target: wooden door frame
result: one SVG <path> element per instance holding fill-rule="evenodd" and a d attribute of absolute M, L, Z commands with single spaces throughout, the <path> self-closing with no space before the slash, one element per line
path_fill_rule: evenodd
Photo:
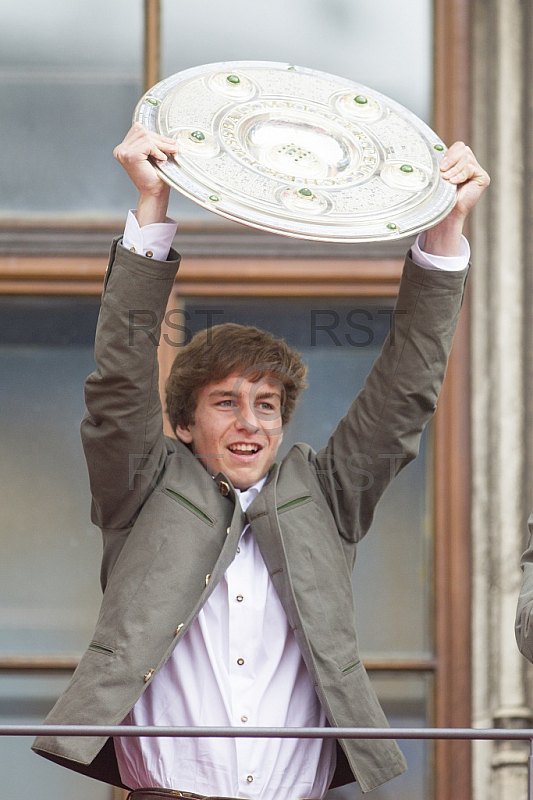
<path fill-rule="evenodd" d="M 471 574 L 472 556 L 471 533 L 471 448 L 469 365 L 470 361 L 470 305 L 468 289 L 434 425 L 434 445 L 436 456 L 434 470 L 435 596 L 435 652 L 437 663 L 435 691 L 435 726 L 440 727 L 470 727 L 472 722 L 471 635 Z M 470 140 L 471 77 L 471 0 L 434 0 L 434 101 L 433 126 L 446 143 Z M 435 742 L 435 796 L 442 800 L 469 800 L 472 792 L 471 746 L 469 742 L 443 740 Z"/>

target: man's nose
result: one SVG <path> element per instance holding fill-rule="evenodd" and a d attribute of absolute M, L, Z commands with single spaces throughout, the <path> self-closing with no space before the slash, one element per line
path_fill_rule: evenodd
<path fill-rule="evenodd" d="M 235 410 L 236 421 L 235 422 L 237 428 L 245 429 L 249 432 L 256 432 L 260 427 L 260 421 L 257 417 L 252 407 L 245 401 L 237 406 Z"/>

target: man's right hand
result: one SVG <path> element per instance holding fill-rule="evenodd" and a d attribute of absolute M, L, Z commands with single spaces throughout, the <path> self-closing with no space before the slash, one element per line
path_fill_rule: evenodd
<path fill-rule="evenodd" d="M 169 155 L 176 155 L 178 148 L 175 140 L 149 131 L 142 125 L 136 121 L 130 129 L 124 139 L 113 151 L 114 156 L 124 168 L 128 175 L 139 191 L 139 202 L 137 210 L 137 219 L 140 226 L 165 221 L 167 212 L 170 188 L 163 180 L 149 159 L 153 159 L 158 162 L 165 162 Z"/>

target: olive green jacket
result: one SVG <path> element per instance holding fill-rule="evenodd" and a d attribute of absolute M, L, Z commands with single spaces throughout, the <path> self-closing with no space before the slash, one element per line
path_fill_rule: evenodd
<path fill-rule="evenodd" d="M 157 344 L 160 326 L 179 262 L 173 250 L 164 264 L 132 253 L 114 243 L 98 325 L 95 350 L 97 369 L 86 381 L 87 413 L 81 426 L 93 497 L 93 521 L 102 529 L 104 544 L 102 571 L 103 601 L 94 636 L 67 688 L 46 720 L 50 724 L 119 724 L 181 640 L 235 555 L 244 520 L 229 479 L 220 473 L 214 480 L 184 444 L 164 436 L 158 385 Z M 358 653 L 351 577 L 358 542 L 370 528 L 376 505 L 394 474 L 417 455 L 422 430 L 435 409 L 462 301 L 466 274 L 423 270 L 407 258 L 395 314 L 395 326 L 361 391 L 323 449 L 317 453 L 304 443 L 295 445 L 280 465 L 274 465 L 264 487 L 246 514 L 331 726 L 386 726 L 386 721 Z M 342 740 L 335 785 L 356 778 L 363 791 L 369 791 L 404 771 L 406 762 L 392 740 Z M 33 746 L 40 754 L 86 774 L 120 785 L 112 743 L 97 737 L 39 737 Z M 135 331 L 129 323 L 134 311 Z"/>

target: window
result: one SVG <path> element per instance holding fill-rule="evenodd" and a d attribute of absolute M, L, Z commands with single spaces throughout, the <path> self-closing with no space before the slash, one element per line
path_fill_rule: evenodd
<path fill-rule="evenodd" d="M 9 421 L 3 441 L 2 611 L 0 626 L 0 718 L 8 722 L 39 722 L 62 689 L 91 632 L 99 600 L 97 532 L 90 526 L 88 489 L 77 431 L 83 410 L 81 381 L 92 368 L 92 335 L 111 232 L 120 233 L 126 208 L 135 204 L 135 192 L 110 154 L 130 124 L 133 108 L 143 92 L 143 68 L 159 61 L 151 36 L 143 66 L 143 40 L 160 5 L 163 22 L 161 76 L 204 62 L 240 59 L 292 61 L 357 79 L 402 102 L 431 124 L 447 142 L 466 137 L 468 55 L 467 4 L 450 4 L 443 0 L 411 0 L 403 7 L 347 0 L 299 0 L 288 5 L 278 0 L 266 7 L 237 1 L 230 10 L 211 1 L 193 5 L 145 0 L 146 17 L 139 2 L 45 4 L 6 8 L 0 35 L 3 161 L 0 167 L 0 291 L 3 319 L 0 352 L 3 412 Z M 418 534 L 407 542 L 418 571 L 410 587 L 389 582 L 384 594 L 368 577 L 384 557 L 390 520 L 385 507 L 358 557 L 356 591 L 386 605 L 397 593 L 412 589 L 397 641 L 394 625 L 367 625 L 370 615 L 361 613 L 360 628 L 368 667 L 392 724 L 469 725 L 469 569 L 467 345 L 467 306 L 435 422 L 421 459 L 412 465 L 412 481 L 421 491 L 404 512 L 417 510 Z M 213 217 L 174 193 L 173 210 L 183 221 L 178 242 L 186 261 L 177 283 L 178 302 L 194 321 L 194 311 L 219 302 L 237 314 L 257 313 L 266 327 L 291 321 L 291 333 L 298 337 L 295 308 L 304 326 L 311 310 L 334 310 L 342 321 L 348 309 L 389 307 L 396 291 L 404 246 L 355 248 L 297 241 L 251 231 Z M 446 741 L 429 747 L 414 742 L 406 745 L 411 769 L 401 786 L 404 796 L 464 800 L 469 796 L 469 745 Z M 14 769 L 5 779 L 13 795 L 33 792 L 44 798 L 110 798 L 109 790 L 29 755 L 27 739 L 15 738 L 0 743 Z M 318 347 L 308 354 L 325 383 L 331 359 L 353 358 L 353 352 L 337 347 L 323 330 L 335 317 L 315 316 Z M 382 790 L 382 797 L 399 799 L 399 781 Z M 370 347 L 362 349 L 361 375 L 370 361 Z M 459 775 L 461 787 L 452 792 L 450 775 Z M 160 352 L 165 370 L 173 351 Z"/>

